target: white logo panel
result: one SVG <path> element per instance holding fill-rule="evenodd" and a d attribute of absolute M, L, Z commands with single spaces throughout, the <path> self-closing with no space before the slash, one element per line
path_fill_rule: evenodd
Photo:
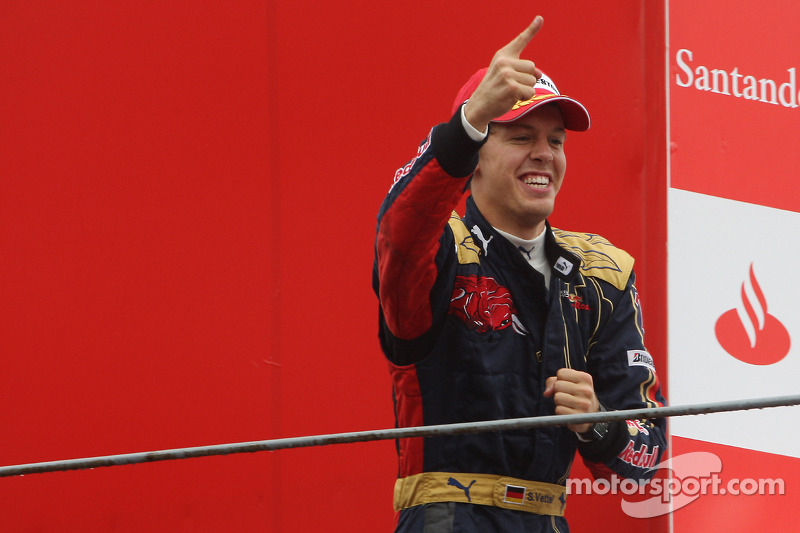
<path fill-rule="evenodd" d="M 629 366 L 642 366 L 647 368 L 655 372 L 655 369 L 653 359 L 648 352 L 640 350 L 628 350 L 627 353 Z"/>
<path fill-rule="evenodd" d="M 800 248 L 794 241 L 800 233 L 800 214 L 676 189 L 670 189 L 668 214 L 669 232 L 669 399 L 669 404 L 674 405 L 796 394 L 800 372 L 800 287 L 796 286 L 795 265 L 800 264 Z M 800 407 L 788 407 L 753 411 L 673 418 L 670 431 L 675 435 L 797 457 L 800 451 L 795 444 L 800 438 L 800 427 L 785 421 L 800 419 Z"/>

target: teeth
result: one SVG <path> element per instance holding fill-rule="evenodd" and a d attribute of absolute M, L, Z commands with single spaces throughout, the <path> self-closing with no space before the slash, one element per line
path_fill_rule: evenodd
<path fill-rule="evenodd" d="M 524 183 L 528 185 L 536 185 L 545 186 L 549 184 L 549 179 L 544 176 L 528 176 L 524 179 Z"/>

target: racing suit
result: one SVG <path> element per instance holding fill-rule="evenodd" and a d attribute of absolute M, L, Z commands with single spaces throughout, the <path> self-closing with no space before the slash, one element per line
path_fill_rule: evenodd
<path fill-rule="evenodd" d="M 546 379 L 565 367 L 591 373 L 597 397 L 605 409 L 616 410 L 664 405 L 653 363 L 644 346 L 642 322 L 630 256 L 597 235 L 566 232 L 546 226 L 545 251 L 553 272 L 547 288 L 542 274 L 532 268 L 517 249 L 489 225 L 469 196 L 463 220 L 453 213 L 476 166 L 481 143 L 468 138 L 457 112 L 449 122 L 435 126 L 410 163 L 397 171 L 393 185 L 379 211 L 373 285 L 379 300 L 379 336 L 392 376 L 396 424 L 402 427 L 554 415 L 554 401 L 543 396 Z M 608 433 L 600 441 L 582 442 L 566 427 L 398 439 L 399 469 L 395 492 L 397 532 L 492 531 L 567 531 L 565 486 L 576 449 L 596 477 L 650 478 L 665 449 L 664 419 L 611 422 Z"/>

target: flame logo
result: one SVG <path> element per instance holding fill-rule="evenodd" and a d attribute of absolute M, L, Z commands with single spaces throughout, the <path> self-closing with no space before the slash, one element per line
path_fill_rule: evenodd
<path fill-rule="evenodd" d="M 747 294 L 747 281 L 742 284 L 741 293 L 743 309 L 732 309 L 726 312 L 717 320 L 715 328 L 717 339 L 725 351 L 735 358 L 747 363 L 757 365 L 770 365 L 782 360 L 789 352 L 791 341 L 788 331 L 780 321 L 768 313 L 766 298 L 758 283 L 751 263 L 749 273 L 749 285 L 755 301 Z"/>

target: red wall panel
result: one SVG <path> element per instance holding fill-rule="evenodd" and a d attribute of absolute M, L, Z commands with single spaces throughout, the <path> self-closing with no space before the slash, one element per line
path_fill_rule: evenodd
<path fill-rule="evenodd" d="M 376 339 L 376 305 L 370 281 L 375 212 L 393 177 L 434 123 L 448 118 L 452 98 L 463 81 L 537 14 L 522 2 L 487 11 L 483 3 L 463 1 L 457 10 L 428 1 L 379 5 L 372 2 L 149 2 L 127 5 L 84 0 L 72 3 L 10 2 L 0 23 L 3 140 L 0 147 L 0 343 L 3 366 L 0 461 L 8 464 L 384 427 L 393 424 L 389 378 Z M 5 524 L 14 530 L 215 531 L 388 530 L 392 524 L 391 494 L 396 466 L 393 442 L 379 442 L 0 479 Z M 665 350 L 663 291 L 662 157 L 663 7 L 660 2 L 623 0 L 606 5 L 585 1 L 540 8 L 546 24 L 527 54 L 591 110 L 593 129 L 569 136 L 569 169 L 554 221 L 560 227 L 600 233 L 635 255 L 652 351 L 661 364 Z M 593 528 L 599 520 L 626 529 L 661 531 L 662 522 L 628 519 L 613 498 L 573 497 L 567 510 L 575 531 Z"/>
<path fill-rule="evenodd" d="M 681 404 L 796 394 L 800 362 L 797 346 L 800 328 L 795 292 L 786 288 L 786 267 L 800 260 L 793 242 L 800 231 L 800 187 L 796 178 L 800 157 L 796 147 L 800 133 L 796 71 L 799 40 L 795 22 L 800 11 L 796 2 L 778 0 L 765 5 L 754 2 L 739 2 L 734 9 L 720 11 L 702 3 L 674 0 L 669 3 L 670 31 L 669 73 L 671 158 L 668 220 L 670 235 L 670 367 L 672 402 Z M 797 411 L 784 408 L 745 411 L 707 417 L 683 417 L 673 420 L 673 458 L 706 457 L 719 465 L 713 479 L 722 484 L 693 496 L 697 499 L 672 513 L 675 530 L 704 529 L 712 516 L 717 530 L 740 531 L 791 529 L 799 494 L 790 488 L 797 485 L 800 468 L 796 430 L 785 421 L 797 418 Z M 770 483 L 780 481 L 786 492 L 770 492 Z M 694 305 L 697 295 L 703 295 L 704 305 Z M 690 477 L 676 469 L 674 479 Z M 713 15 L 713 27 L 705 22 Z"/>

